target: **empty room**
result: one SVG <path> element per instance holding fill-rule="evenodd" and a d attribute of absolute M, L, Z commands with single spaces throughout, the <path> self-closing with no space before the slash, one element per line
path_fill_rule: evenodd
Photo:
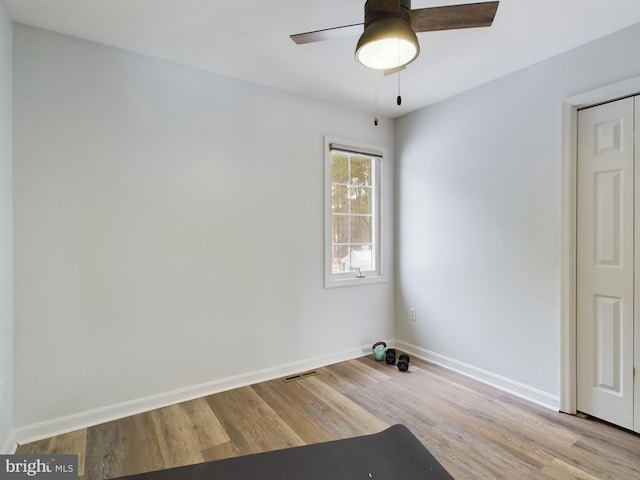
<path fill-rule="evenodd" d="M 637 0 L 505 0 L 462 4 L 440 0 L 247 0 L 0 0 L 0 478 L 46 477 L 51 461 L 71 478 L 144 480 L 212 478 L 640 479 L 640 284 L 635 279 L 640 241 L 640 4 Z"/>

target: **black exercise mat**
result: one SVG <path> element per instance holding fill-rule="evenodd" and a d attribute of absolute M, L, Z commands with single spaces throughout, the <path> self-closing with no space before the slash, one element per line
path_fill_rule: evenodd
<path fill-rule="evenodd" d="M 343 480 L 387 480 L 391 479 L 404 480 L 424 479 L 429 480 L 454 480 L 451 476 L 409 430 L 403 425 L 395 425 L 379 433 L 370 435 L 232 458 L 123 477 L 119 480 L 243 480 L 247 479 L 264 480 Z"/>

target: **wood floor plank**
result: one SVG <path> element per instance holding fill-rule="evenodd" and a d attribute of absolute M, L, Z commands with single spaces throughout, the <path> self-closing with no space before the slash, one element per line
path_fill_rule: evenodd
<path fill-rule="evenodd" d="M 555 458 L 546 466 L 542 470 L 544 473 L 549 475 L 553 478 L 559 480 L 603 480 L 605 477 L 595 477 L 585 472 L 583 469 L 574 467 L 559 459 Z"/>
<path fill-rule="evenodd" d="M 144 441 L 149 442 L 157 452 L 156 457 L 149 462 L 157 469 L 169 468 L 186 464 L 198 463 L 204 461 L 201 451 L 230 441 L 229 437 L 205 399 L 198 399 L 155 410 L 142 416 L 149 424 L 147 428 L 148 434 Z"/>
<path fill-rule="evenodd" d="M 118 475 L 127 475 L 165 468 L 164 455 L 170 456 L 171 452 L 163 452 L 168 445 L 166 440 L 159 437 L 159 416 L 162 414 L 157 410 L 130 417 L 125 423 L 127 434 L 121 447 L 124 455 L 127 461 L 122 464 L 124 468 Z"/>
<path fill-rule="evenodd" d="M 65 454 L 78 455 L 78 476 L 82 477 L 85 472 L 86 442 L 86 437 L 87 433 L 86 429 L 82 429 L 28 444 L 19 448 L 17 453 L 24 454 L 37 454 L 41 452 L 54 455 L 61 454 Z"/>
<path fill-rule="evenodd" d="M 556 459 L 560 465 L 568 465 L 579 469 L 586 474 L 593 476 L 598 476 L 603 480 L 607 479 L 616 480 L 619 478 L 640 478 L 640 467 L 637 462 L 640 458 L 640 449 L 636 450 L 631 457 L 623 453 L 618 452 L 614 445 L 608 445 L 598 448 L 588 442 L 578 441 L 570 450 L 570 454 L 556 453 Z M 635 456 L 636 464 L 634 468 L 632 461 Z"/>
<path fill-rule="evenodd" d="M 429 398 L 424 393 L 413 387 L 411 383 L 406 382 L 407 376 L 396 371 L 399 377 L 382 384 L 373 384 L 368 387 L 346 393 L 347 397 L 389 425 L 398 423 L 420 425 L 420 428 L 429 428 L 442 421 L 443 413 L 434 406 L 425 407 L 425 400 Z"/>
<path fill-rule="evenodd" d="M 307 408 L 318 401 L 317 395 L 300 385 L 305 379 L 294 382 L 285 383 L 280 380 L 275 380 L 258 384 L 253 387 L 257 394 L 289 425 L 293 427 L 305 444 L 324 442 L 333 440 L 334 436 L 319 424 L 309 412 Z"/>
<path fill-rule="evenodd" d="M 502 395 L 498 390 L 485 386 L 480 389 L 470 388 L 465 385 L 449 379 L 448 374 L 443 377 L 439 369 L 428 381 L 422 381 L 417 384 L 417 388 L 423 389 L 427 388 L 434 400 L 434 404 L 440 406 L 447 405 L 458 411 L 454 415 L 464 415 L 488 425 L 493 425 L 503 431 L 510 437 L 523 437 L 529 441 L 534 443 L 541 439 L 545 439 L 551 449 L 573 445 L 581 437 L 553 422 L 546 421 L 537 414 L 538 410 L 531 405 L 529 409 L 517 408 L 498 399 Z"/>
<path fill-rule="evenodd" d="M 334 388 L 338 392 L 344 393 L 358 389 L 359 387 L 346 378 L 337 367 L 343 364 L 336 364 L 328 366 L 316 370 L 322 375 L 323 380 Z"/>
<path fill-rule="evenodd" d="M 129 450 L 129 441 L 128 432 L 134 416 L 129 418 L 110 422 L 89 428 L 87 432 L 85 467 L 84 480 L 103 479 L 108 479 L 135 472 L 130 459 L 136 454 Z"/>
<path fill-rule="evenodd" d="M 372 384 L 383 383 L 391 379 L 389 372 L 379 368 L 379 366 L 370 362 L 355 361 L 344 363 L 334 365 L 332 369 L 338 373 L 340 378 L 344 378 L 348 380 L 352 383 L 360 387 L 367 387 Z M 393 366 L 389 366 L 389 369 L 392 374 Z M 383 362 L 376 362 L 381 365 Z"/>
<path fill-rule="evenodd" d="M 211 461 L 224 459 L 243 455 L 242 451 L 235 443 L 231 441 L 226 443 L 218 445 L 202 450 L 201 453 L 205 461 Z"/>
<path fill-rule="evenodd" d="M 194 429 L 194 422 L 190 420 L 181 405 L 173 405 L 149 413 L 149 417 L 153 430 L 153 435 L 148 437 L 149 442 L 153 442 L 154 449 L 157 453 L 153 463 L 155 469 L 165 469 L 187 464 L 200 463 L 204 460 L 201 454 L 202 446 L 202 439 L 198 435 L 203 433 L 198 428 Z"/>
<path fill-rule="evenodd" d="M 287 383 L 274 380 L 217 394 L 20 446 L 17 453 L 77 453 L 84 468 L 81 480 L 100 480 L 202 461 L 213 460 L 378 432 L 396 423 L 404 423 L 457 480 L 533 479 L 616 480 L 636 480 L 640 478 L 640 436 L 601 422 L 557 413 L 428 362 L 412 358 L 409 372 L 399 372 L 397 368 L 375 360 L 369 356 L 317 369 L 318 374 Z"/>
<path fill-rule="evenodd" d="M 361 406 L 353 402 L 339 392 L 328 385 L 318 377 L 308 377 L 298 383 L 317 396 L 317 401 L 312 405 L 308 406 L 307 410 L 312 414 L 318 423 L 338 438 L 345 438 L 353 436 L 376 433 L 390 426 L 390 424 L 381 420 Z"/>
<path fill-rule="evenodd" d="M 183 418 L 182 422 L 186 427 L 185 436 L 194 436 L 194 445 L 199 445 L 201 449 L 206 449 L 215 446 L 223 444 L 230 441 L 228 436 L 222 425 L 211 409 L 205 398 L 202 398 L 179 404 Z"/>
<path fill-rule="evenodd" d="M 448 448 L 457 452 L 454 458 L 449 457 L 442 462 L 446 469 L 456 478 L 466 478 L 463 473 L 455 474 L 456 470 L 463 466 L 466 472 L 475 471 L 476 478 L 483 478 L 499 480 L 543 480 L 549 477 L 541 473 L 539 469 L 530 465 L 514 455 L 500 449 L 490 442 L 487 442 L 485 437 L 473 433 L 460 424 L 447 421 L 440 424 L 430 431 L 430 435 L 435 435 L 439 438 L 447 438 Z"/>
<path fill-rule="evenodd" d="M 305 445 L 304 441 L 250 386 L 207 397 L 207 401 L 226 431 L 231 441 L 238 447 L 238 451 L 242 454 L 258 453 L 270 450 Z"/>

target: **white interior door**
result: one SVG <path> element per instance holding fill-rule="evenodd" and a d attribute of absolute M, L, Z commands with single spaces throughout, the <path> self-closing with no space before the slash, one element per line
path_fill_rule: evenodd
<path fill-rule="evenodd" d="M 578 112 L 578 193 L 577 268 L 577 400 L 578 410 L 629 429 L 634 429 L 634 231 L 635 227 L 634 210 L 634 98 L 627 98 Z"/>
<path fill-rule="evenodd" d="M 633 371 L 634 389 L 634 432 L 640 432 L 640 380 L 638 379 L 636 366 L 640 366 L 640 302 L 635 310 L 634 329 L 634 353 L 635 359 Z M 634 98 L 635 104 L 635 134 L 636 144 L 634 145 L 635 155 L 634 165 L 639 165 L 635 173 L 635 183 L 636 187 L 639 192 L 635 196 L 635 239 L 640 245 L 640 95 Z M 639 278 L 635 283 L 635 299 L 640 299 L 640 248 L 637 248 L 635 254 L 636 259 L 635 264 L 635 270 Z"/>

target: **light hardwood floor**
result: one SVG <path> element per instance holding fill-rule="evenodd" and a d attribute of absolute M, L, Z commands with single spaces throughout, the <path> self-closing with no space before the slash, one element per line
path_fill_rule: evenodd
<path fill-rule="evenodd" d="M 279 379 L 237 389 L 114 421 L 19 447 L 18 453 L 78 453 L 81 479 L 98 480 L 200 462 L 374 433 L 397 423 L 405 424 L 457 480 L 470 479 L 585 479 L 640 480 L 640 436 L 600 422 L 553 412 L 432 364 L 412 358 L 410 371 L 404 373 L 369 356 L 318 369 L 316 375 L 286 383 Z"/>

